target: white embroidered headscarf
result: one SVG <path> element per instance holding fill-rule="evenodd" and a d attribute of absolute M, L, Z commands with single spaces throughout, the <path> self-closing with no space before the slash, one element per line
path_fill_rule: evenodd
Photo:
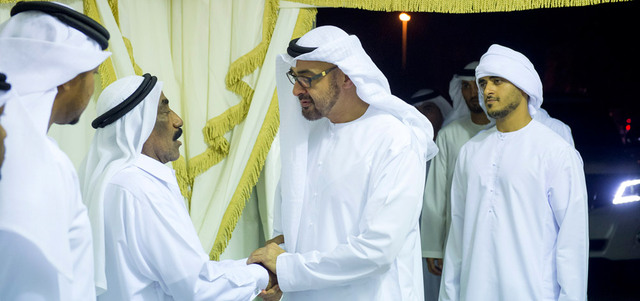
<path fill-rule="evenodd" d="M 58 86 L 71 80 L 81 73 L 93 70 L 111 54 L 102 50 L 98 43 L 81 32 L 63 23 L 56 18 L 41 12 L 30 11 L 17 14 L 0 25 L 0 69 L 10 80 L 12 87 L 6 102 L 2 123 L 8 134 L 5 140 L 6 151 L 0 184 L 0 230 L 16 233 L 32 242 L 43 253 L 45 257 L 63 276 L 71 278 L 73 273 L 68 235 L 69 225 L 64 222 L 70 219 L 66 196 L 73 192 L 61 191 L 67 185 L 63 183 L 60 168 L 47 135 L 48 125 Z"/>
<path fill-rule="evenodd" d="M 466 65 L 460 73 L 461 74 L 454 74 L 450 82 L 449 87 L 449 94 L 453 103 L 453 110 L 451 114 L 445 119 L 443 123 L 443 127 L 453 121 L 461 118 L 470 116 L 470 112 L 468 108 L 465 100 L 462 94 L 462 81 L 475 81 L 475 75 L 470 76 L 465 73 L 475 73 L 475 69 L 478 64 L 477 60 Z"/>
<path fill-rule="evenodd" d="M 298 60 L 327 62 L 336 65 L 355 84 L 357 96 L 371 106 L 390 113 L 410 128 L 415 140 L 415 146 L 425 163 L 439 151 L 433 140 L 433 129 L 428 119 L 415 108 L 392 94 L 387 79 L 365 52 L 358 38 L 353 35 L 349 35 L 341 29 L 334 26 L 322 26 L 309 31 L 296 42 L 297 46 L 317 48 L 314 50 L 295 57 L 283 53 L 276 58 L 276 79 L 281 118 L 280 129 L 282 168 L 280 187 L 283 200 L 287 201 L 287 206 L 280 206 L 281 213 L 276 210 L 276 215 L 294 217 L 282 221 L 282 232 L 289 234 L 285 242 L 287 249 L 295 249 L 299 214 L 304 194 L 306 172 L 307 146 L 311 122 L 303 118 L 298 99 L 292 93 L 293 85 L 287 78 L 286 73 L 291 67 L 295 67 Z"/>
<path fill-rule="evenodd" d="M 543 101 L 543 92 L 541 80 L 533 65 L 526 56 L 509 48 L 495 44 L 490 46 L 488 50 L 481 58 L 479 64 L 476 69 L 476 83 L 481 77 L 492 76 L 496 76 L 504 78 L 526 93 L 529 97 L 528 107 L 530 116 L 534 116 L 541 105 Z M 479 102 L 485 112 L 487 111 L 484 104 L 483 93 L 479 90 Z"/>
<path fill-rule="evenodd" d="M 163 83 L 159 81 L 147 96 L 130 111 L 117 120 L 103 128 L 96 129 L 89 151 L 79 168 L 79 175 L 84 203 L 87 205 L 93 232 L 95 280 L 98 295 L 105 292 L 107 288 L 105 269 L 104 212 L 104 195 L 107 184 L 117 172 L 133 164 L 141 154 L 143 145 L 150 135 L 156 122 L 158 104 L 162 89 Z M 96 114 L 100 116 L 121 103 L 135 92 L 144 80 L 142 76 L 128 76 L 116 81 L 103 90 L 98 99 L 96 106 Z"/>

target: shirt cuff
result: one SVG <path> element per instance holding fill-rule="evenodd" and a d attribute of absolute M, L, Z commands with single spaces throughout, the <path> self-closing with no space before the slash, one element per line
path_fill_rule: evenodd
<path fill-rule="evenodd" d="M 256 279 L 256 287 L 261 291 L 265 289 L 269 283 L 269 276 L 268 272 L 265 268 L 258 264 L 250 264 L 245 266 L 247 270 L 254 279 Z"/>

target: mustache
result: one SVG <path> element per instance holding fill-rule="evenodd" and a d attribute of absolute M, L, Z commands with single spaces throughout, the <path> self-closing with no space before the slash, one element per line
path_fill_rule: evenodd
<path fill-rule="evenodd" d="M 182 128 L 178 128 L 178 129 L 174 135 L 173 139 L 174 141 L 181 137 L 181 136 L 183 132 Z"/>
<path fill-rule="evenodd" d="M 298 97 L 300 101 L 304 100 L 308 100 L 312 102 L 313 102 L 313 100 L 309 94 L 306 94 L 302 95 L 298 96 Z"/>

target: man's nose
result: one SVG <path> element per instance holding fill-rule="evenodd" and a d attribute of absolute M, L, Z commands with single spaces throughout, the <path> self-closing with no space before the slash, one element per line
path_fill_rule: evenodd
<path fill-rule="evenodd" d="M 307 90 L 296 80 L 294 84 L 293 90 L 292 91 L 293 95 L 298 96 L 305 93 Z"/>
<path fill-rule="evenodd" d="M 180 116 L 176 115 L 178 114 L 174 112 L 175 116 L 174 125 L 174 127 L 178 128 L 183 126 L 183 121 Z"/>

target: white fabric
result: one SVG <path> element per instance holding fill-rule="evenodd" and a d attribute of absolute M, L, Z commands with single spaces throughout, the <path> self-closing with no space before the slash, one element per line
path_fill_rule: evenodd
<path fill-rule="evenodd" d="M 441 129 L 436 139 L 439 152 L 430 163 L 424 191 L 424 201 L 422 210 L 421 229 L 422 257 L 427 258 L 443 258 L 445 245 L 450 223 L 450 212 L 451 183 L 455 166 L 460 148 L 471 138 L 488 125 L 474 124 L 469 117 L 457 119 Z"/>
<path fill-rule="evenodd" d="M 101 300 L 252 300 L 269 283 L 268 275 L 265 269 L 258 265 L 246 265 L 246 260 L 214 262 L 208 260 L 208 256 L 203 250 L 185 206 L 172 169 L 156 160 L 143 155 L 137 158 L 134 164 L 126 167 L 115 174 L 106 188 L 104 209 L 105 219 L 105 249 L 108 290 L 97 298 Z"/>
<path fill-rule="evenodd" d="M 288 231 L 284 232 L 286 252 L 277 257 L 278 282 L 288 300 L 423 300 L 422 273 L 418 222 L 425 174 L 425 162 L 419 152 L 409 128 L 387 112 L 371 106 L 363 116 L 352 122 L 333 124 L 326 117 L 316 122 L 309 136 L 309 145 L 307 177 L 296 238 Z M 291 217 L 286 214 L 291 203 L 282 198 L 282 222 Z M 297 242 L 294 248 L 290 243 L 293 239 Z M 277 219 L 275 225 L 278 230 L 279 223 Z"/>
<path fill-rule="evenodd" d="M 95 298 L 93 278 L 84 276 L 93 274 L 91 243 L 91 230 L 85 207 L 82 203 L 77 176 L 73 165 L 53 140 L 47 137 L 48 125 L 58 86 L 72 79 L 80 73 L 95 69 L 110 54 L 101 50 L 97 43 L 78 31 L 62 23 L 55 18 L 38 12 L 26 12 L 18 14 L 0 25 L 0 70 L 11 79 L 12 89 L 6 104 L 2 123 L 8 134 L 5 143 L 6 151 L 0 184 L 0 230 L 11 235 L 19 235 L 40 251 L 34 252 L 25 249 L 25 254 L 41 254 L 57 273 L 58 290 L 49 292 L 50 298 L 65 300 L 90 300 Z M 11 275 L 18 272 L 7 270 L 13 266 L 3 266 L 0 274 L 4 277 L 0 282 L 12 281 Z M 29 283 L 11 282 L 16 290 L 30 287 Z"/>
<path fill-rule="evenodd" d="M 579 153 L 552 130 L 533 119 L 528 125 L 518 131 L 501 133 L 495 127 L 479 133 L 462 147 L 454 173 L 452 188 L 452 220 L 444 258 L 444 271 L 440 293 L 440 300 L 586 300 L 588 255 L 587 198 L 583 168 Z"/>
<path fill-rule="evenodd" d="M 451 99 L 453 103 L 453 109 L 451 113 L 445 119 L 443 123 L 443 127 L 457 119 L 464 118 L 471 115 L 461 91 L 462 83 L 463 80 L 468 81 L 475 80 L 475 77 L 470 77 L 454 74 L 450 82 L 449 87 L 449 94 Z M 477 67 L 478 63 L 477 61 L 467 64 L 464 68 L 464 70 L 473 70 Z"/>
<path fill-rule="evenodd" d="M 104 235 L 104 195 L 106 186 L 117 172 L 133 164 L 141 154 L 143 145 L 151 133 L 155 124 L 159 99 L 162 91 L 163 83 L 158 81 L 151 92 L 134 108 L 121 118 L 103 128 L 97 128 L 89 152 L 79 168 L 79 175 L 82 182 L 82 190 L 85 203 L 88 209 L 93 231 L 96 292 L 99 295 L 107 289 L 105 274 Z M 121 103 L 138 89 L 143 81 L 143 77 L 134 75 L 122 78 L 108 86 L 101 94 L 98 101 L 96 110 L 98 117 Z"/>
<path fill-rule="evenodd" d="M 540 107 L 532 118 L 540 122 L 548 127 L 561 136 L 566 141 L 573 146 L 575 146 L 572 136 L 571 128 L 567 125 L 561 121 L 555 118 L 551 117 L 548 113 L 544 108 Z"/>
<path fill-rule="evenodd" d="M 520 53 L 504 46 L 493 44 L 481 58 L 476 70 L 476 81 L 483 77 L 490 76 L 496 76 L 504 78 L 523 91 L 529 96 L 528 105 L 530 115 L 534 116 L 542 104 L 543 100 L 543 96 L 542 83 L 539 76 L 534 67 L 527 57 Z M 483 93 L 479 90 L 479 102 L 481 107 L 486 111 L 483 98 Z"/>

